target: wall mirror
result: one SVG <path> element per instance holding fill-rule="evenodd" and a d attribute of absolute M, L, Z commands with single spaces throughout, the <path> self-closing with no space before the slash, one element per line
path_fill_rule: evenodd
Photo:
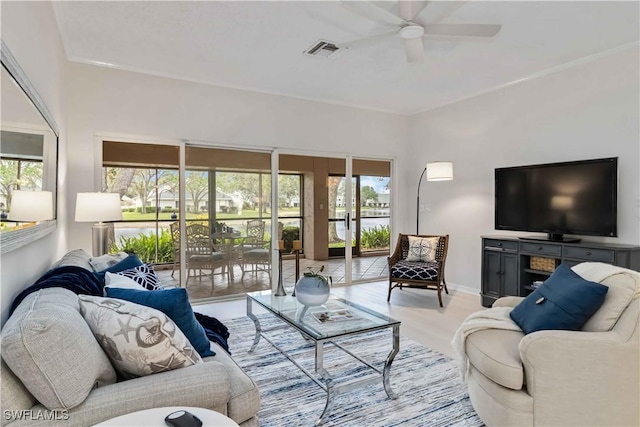
<path fill-rule="evenodd" d="M 0 253 L 5 253 L 45 236 L 56 228 L 58 141 L 58 129 L 49 111 L 23 71 L 3 41 L 1 45 L 0 96 L 1 103 L 0 138 Z M 53 195 L 53 219 L 30 224 L 11 222 L 7 217 L 11 207 L 12 195 L 15 190 L 26 191 L 50 191 Z"/>

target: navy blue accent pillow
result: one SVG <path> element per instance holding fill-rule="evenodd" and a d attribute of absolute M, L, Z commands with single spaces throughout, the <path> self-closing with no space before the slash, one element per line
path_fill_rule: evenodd
<path fill-rule="evenodd" d="M 143 265 L 142 261 L 134 254 L 131 254 L 116 264 L 106 269 L 99 272 L 95 272 L 94 274 L 102 283 L 104 286 L 106 272 L 117 273 L 115 272 L 120 272 L 134 268 Z"/>
<path fill-rule="evenodd" d="M 511 319 L 522 329 L 525 334 L 541 330 L 579 330 L 586 322 L 600 307 L 604 301 L 608 287 L 595 282 L 588 281 L 584 279 L 564 264 L 561 264 L 549 278 L 538 288 L 513 309 L 510 314 Z"/>
<path fill-rule="evenodd" d="M 172 319 L 184 334 L 201 357 L 212 356 L 216 354 L 210 349 L 210 342 L 203 328 L 196 319 L 189 301 L 186 289 L 182 288 L 161 289 L 153 291 L 106 287 L 106 292 L 108 297 L 117 298 L 160 310 Z"/>

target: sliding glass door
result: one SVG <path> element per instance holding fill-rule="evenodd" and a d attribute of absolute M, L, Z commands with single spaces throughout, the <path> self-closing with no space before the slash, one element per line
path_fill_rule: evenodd
<path fill-rule="evenodd" d="M 111 236 L 111 251 L 135 252 L 142 261 L 156 265 L 168 265 L 179 270 L 174 254 L 170 230 L 171 218 L 177 213 L 178 187 L 179 147 L 174 145 L 164 145 L 103 141 L 103 162 L 101 191 L 120 194 L 123 220 L 113 224 L 113 232 Z"/>
<path fill-rule="evenodd" d="M 226 297 L 251 291 L 271 289 L 274 258 L 273 254 L 271 156 L 269 152 L 221 149 L 187 144 L 185 154 L 186 245 L 188 252 L 186 256 L 186 275 L 188 279 L 184 281 L 192 298 Z M 194 224 L 205 225 L 211 242 L 210 267 L 200 270 L 201 257 L 190 256 L 196 249 L 191 247 L 198 242 L 190 241 L 191 229 Z M 195 214 L 195 218 L 190 217 L 190 213 Z M 193 268 L 188 263 L 193 260 Z"/>
<path fill-rule="evenodd" d="M 390 161 L 312 156 L 261 151 L 221 149 L 187 143 L 171 145 L 103 141 L 103 191 L 120 192 L 124 220 L 115 224 L 115 242 L 112 250 L 135 251 L 143 260 L 154 265 L 163 282 L 186 287 L 192 299 L 240 295 L 248 291 L 270 289 L 275 286 L 279 243 L 283 257 L 283 285 L 291 289 L 298 278 L 310 268 L 316 272 L 321 268 L 338 283 L 376 279 L 386 275 L 386 257 L 389 253 L 390 227 Z M 208 261 L 192 255 L 203 255 L 190 239 L 190 232 L 206 230 L 205 237 L 211 241 Z M 278 175 L 272 180 L 272 171 Z"/>
<path fill-rule="evenodd" d="M 358 240 L 359 234 L 357 229 L 359 224 L 358 215 L 358 177 L 352 177 L 352 195 L 351 212 L 347 212 L 346 207 L 346 199 L 347 179 L 343 176 L 333 175 L 328 177 L 327 191 L 328 195 L 328 253 L 329 257 L 344 257 L 347 245 L 346 234 L 347 229 L 351 228 L 352 232 L 352 236 L 350 244 L 352 255 L 359 256 L 359 244 Z"/>

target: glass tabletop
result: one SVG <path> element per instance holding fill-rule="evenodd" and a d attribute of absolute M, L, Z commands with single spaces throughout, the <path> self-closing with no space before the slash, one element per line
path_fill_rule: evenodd
<path fill-rule="evenodd" d="M 401 322 L 365 307 L 332 295 L 326 303 L 320 306 L 306 308 L 290 295 L 284 296 L 273 296 L 271 291 L 247 292 L 247 297 L 283 320 L 315 339 L 328 339 L 351 334 L 386 328 L 395 325 L 399 325 Z"/>

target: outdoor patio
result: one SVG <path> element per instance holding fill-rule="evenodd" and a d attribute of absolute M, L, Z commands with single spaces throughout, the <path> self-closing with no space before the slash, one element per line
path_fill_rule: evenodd
<path fill-rule="evenodd" d="M 239 266 L 234 265 L 234 280 L 229 283 L 226 274 L 215 274 L 213 286 L 209 275 L 198 277 L 190 277 L 187 289 L 191 300 L 197 300 L 213 298 L 223 298 L 254 291 L 270 289 L 269 277 L 266 272 L 252 273 L 247 272 L 242 280 L 242 272 Z M 360 282 L 388 277 L 387 262 L 387 256 L 369 256 L 353 258 L 352 282 Z M 325 268 L 323 274 L 332 277 L 334 285 L 338 286 L 345 285 L 345 266 L 344 259 L 332 259 L 321 261 L 308 260 L 301 257 L 300 262 L 300 276 L 310 267 L 317 272 L 324 264 Z M 292 288 L 295 282 L 295 259 L 283 259 L 283 281 L 285 288 Z M 180 286 L 179 280 L 179 271 L 176 270 L 173 278 L 171 267 L 167 270 L 157 269 L 157 273 L 163 284 L 168 285 Z"/>

